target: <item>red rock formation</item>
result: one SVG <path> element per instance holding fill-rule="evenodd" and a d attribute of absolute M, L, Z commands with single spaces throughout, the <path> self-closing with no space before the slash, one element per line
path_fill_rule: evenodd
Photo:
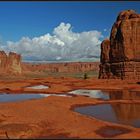
<path fill-rule="evenodd" d="M 103 41 L 103 43 L 101 45 L 101 63 L 100 67 L 99 78 L 113 78 L 130 79 L 134 78 L 136 79 L 140 79 L 140 46 L 139 48 L 140 40 L 140 15 L 138 14 L 133 10 L 125 10 L 127 11 L 123 11 L 118 15 L 117 19 L 112 28 L 110 36 L 110 47 L 108 46 L 109 42 L 109 39 L 108 41 L 108 45 L 107 42 L 106 44 L 107 40 Z M 109 67 L 109 68 L 107 67 L 108 65 Z M 108 57 L 109 55 L 109 59 Z"/>
<path fill-rule="evenodd" d="M 110 37 L 111 46 L 110 53 L 110 61 L 113 62 L 127 61 L 140 60 L 140 50 L 139 46 L 140 42 L 140 18 L 139 14 L 137 14 L 132 10 L 129 10 L 121 12 L 117 18 L 117 20 L 114 24 L 112 28 L 111 34 Z"/>
<path fill-rule="evenodd" d="M 7 56 L 5 52 L 4 51 L 0 51 L 0 73 L 4 73 L 6 69 L 7 72 Z"/>
<path fill-rule="evenodd" d="M 111 76 L 110 73 L 111 75 L 110 68 L 110 63 L 109 65 L 110 60 L 109 56 L 110 46 L 110 41 L 111 40 L 108 39 L 104 40 L 101 44 L 101 49 L 100 62 L 103 63 L 98 66 L 100 67 L 99 76 L 100 78 L 105 79 Z"/>
<path fill-rule="evenodd" d="M 19 74 L 21 74 L 21 56 L 18 54 L 11 52 L 10 51 L 8 59 L 9 69 L 8 69 L 10 73 Z"/>
<path fill-rule="evenodd" d="M 4 51 L 0 51 L 0 74 L 21 74 L 21 56 L 18 54 L 12 52 L 11 51 L 7 57 L 6 53 Z"/>
<path fill-rule="evenodd" d="M 104 40 L 101 44 L 101 56 L 100 57 L 101 63 L 108 63 L 109 61 L 109 57 L 110 45 L 110 41 L 111 40 L 108 39 Z"/>
<path fill-rule="evenodd" d="M 102 79 L 107 79 L 114 76 L 112 75 L 111 71 L 111 67 L 110 69 L 111 65 L 108 63 L 103 63 L 105 64 L 100 64 L 99 67 L 100 68 L 99 71 L 99 78 Z"/>

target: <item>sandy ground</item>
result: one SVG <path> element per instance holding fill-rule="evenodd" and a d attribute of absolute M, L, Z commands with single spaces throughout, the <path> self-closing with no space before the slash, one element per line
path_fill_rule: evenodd
<path fill-rule="evenodd" d="M 92 104 L 113 103 L 115 102 L 132 103 L 136 102 L 140 104 L 140 100 L 111 100 L 107 101 L 80 96 L 72 97 L 66 97 L 50 96 L 46 98 L 24 101 L 9 103 L 0 103 L 0 138 L 61 138 L 107 138 L 140 138 L 140 128 L 131 127 L 126 125 L 122 125 L 99 120 L 93 117 L 89 117 L 85 116 L 73 111 L 74 107 L 84 105 Z M 135 83 L 137 81 L 107 80 L 89 79 L 83 80 L 85 79 L 65 78 L 56 78 L 48 77 L 48 78 L 14 81 L 0 81 L 0 91 L 1 93 L 5 92 L 10 94 L 15 93 L 19 94 L 22 93 L 48 93 L 50 94 L 55 93 L 59 94 L 60 93 L 66 93 L 69 91 L 76 89 L 123 89 L 140 90 L 140 85 Z M 49 86 L 49 89 L 36 90 L 25 88 L 32 85 L 38 85 L 41 84 Z M 106 134 L 102 133 L 111 129 L 115 129 L 123 132 L 121 133 L 123 134 L 113 135 Z"/>

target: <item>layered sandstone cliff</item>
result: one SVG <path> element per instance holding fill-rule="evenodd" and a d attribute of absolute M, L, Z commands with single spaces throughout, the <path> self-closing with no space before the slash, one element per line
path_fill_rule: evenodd
<path fill-rule="evenodd" d="M 18 54 L 11 52 L 10 52 L 8 56 L 4 51 L 0 51 L 0 74 L 21 74 L 22 70 L 21 69 L 21 56 Z"/>
<path fill-rule="evenodd" d="M 7 71 L 7 65 L 8 61 L 6 53 L 4 51 L 0 51 L 0 73 L 5 73 L 3 72 Z"/>
<path fill-rule="evenodd" d="M 10 73 L 21 74 L 22 70 L 21 69 L 21 56 L 18 54 L 11 52 L 10 51 L 8 59 L 8 62 L 9 66 L 8 64 L 9 70 Z"/>
<path fill-rule="evenodd" d="M 111 31 L 110 38 L 103 41 L 101 45 L 101 53 L 100 60 L 101 64 L 100 65 L 99 78 L 103 79 L 108 78 L 130 79 L 140 79 L 140 14 L 138 14 L 133 10 L 125 10 L 127 11 L 122 11 L 118 16 L 115 23 L 114 24 Z"/>
<path fill-rule="evenodd" d="M 92 70 L 97 71 L 99 71 L 98 65 L 99 67 L 99 62 L 70 62 L 64 63 L 64 62 L 62 63 L 55 63 L 39 64 L 23 63 L 22 62 L 22 67 L 23 71 L 40 72 L 63 72 L 70 73 L 75 72 L 73 73 L 78 72 L 82 72 L 91 71 L 89 70 L 94 71 Z"/>

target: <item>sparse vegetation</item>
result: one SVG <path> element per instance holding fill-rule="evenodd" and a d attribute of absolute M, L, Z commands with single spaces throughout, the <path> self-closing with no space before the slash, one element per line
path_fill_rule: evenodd
<path fill-rule="evenodd" d="M 87 77 L 87 73 L 84 73 L 84 79 L 85 79 L 89 78 Z"/>

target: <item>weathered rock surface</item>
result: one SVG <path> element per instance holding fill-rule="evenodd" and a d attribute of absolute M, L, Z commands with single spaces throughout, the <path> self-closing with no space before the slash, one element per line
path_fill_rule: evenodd
<path fill-rule="evenodd" d="M 7 63 L 8 61 L 6 53 L 4 51 L 0 51 L 0 73 L 6 72 L 4 71 L 7 70 Z"/>
<path fill-rule="evenodd" d="M 116 21 L 112 27 L 111 33 L 110 36 L 110 40 L 104 40 L 101 45 L 101 61 L 100 67 L 99 78 L 114 78 L 129 79 L 133 78 L 138 79 L 140 79 L 140 14 L 138 14 L 133 10 L 125 10 L 127 11 L 122 11 L 118 16 Z"/>
<path fill-rule="evenodd" d="M 111 41 L 110 48 L 110 61 L 112 62 L 129 61 L 135 61 L 135 60 L 139 61 L 140 59 L 140 50 L 139 46 L 140 42 L 140 18 L 139 14 L 137 14 L 132 10 L 127 10 L 129 11 L 125 11 L 121 12 L 117 18 L 117 20 L 114 24 L 112 28 L 111 34 L 110 37 L 110 43 Z"/>
<path fill-rule="evenodd" d="M 9 70 L 11 73 L 20 74 L 21 74 L 22 70 L 21 69 L 21 56 L 18 54 L 11 52 L 9 53 L 8 62 L 9 66 Z"/>
<path fill-rule="evenodd" d="M 110 45 L 110 41 L 111 40 L 108 39 L 104 40 L 101 44 L 101 56 L 100 57 L 101 63 L 108 63 L 109 61 L 109 57 Z"/>
<path fill-rule="evenodd" d="M 21 56 L 18 54 L 11 52 L 10 52 L 8 56 L 4 51 L 0 51 L 0 74 L 21 74 L 22 70 L 21 69 Z"/>

